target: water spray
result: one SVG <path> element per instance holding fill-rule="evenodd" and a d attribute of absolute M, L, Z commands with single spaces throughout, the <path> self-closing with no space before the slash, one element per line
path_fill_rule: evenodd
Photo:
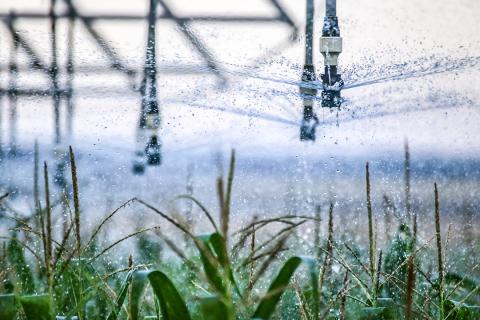
<path fill-rule="evenodd" d="M 338 71 L 338 58 L 342 50 L 342 39 L 340 36 L 340 30 L 336 13 L 336 0 L 326 0 L 326 11 L 322 31 L 322 35 L 320 39 L 320 51 L 324 57 L 324 72 L 321 76 L 323 86 L 322 95 L 322 107 L 334 108 L 338 108 L 341 106 L 342 100 L 340 92 L 343 87 L 344 83 Z"/>
<path fill-rule="evenodd" d="M 300 139 L 303 141 L 314 141 L 316 137 L 315 132 L 319 121 L 314 111 L 314 102 L 317 94 L 317 90 L 312 83 L 317 80 L 313 63 L 313 37 L 314 29 L 313 31 L 314 13 L 314 0 L 307 0 L 306 11 L 305 49 L 305 62 L 301 79 L 302 83 L 300 87 L 300 93 L 303 99 L 303 106 L 304 108 L 303 117 L 300 129 Z"/>

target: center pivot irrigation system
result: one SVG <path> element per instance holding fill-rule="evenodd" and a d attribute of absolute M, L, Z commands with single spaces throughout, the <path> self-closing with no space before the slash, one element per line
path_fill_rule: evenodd
<path fill-rule="evenodd" d="M 155 32 L 157 9 L 157 0 L 150 0 L 147 46 L 144 72 L 144 76 L 140 90 L 142 95 L 141 112 L 137 134 L 137 146 L 133 168 L 133 173 L 142 174 L 145 170 L 146 165 L 161 165 L 161 147 L 158 132 L 160 125 L 160 116 L 157 98 L 156 85 Z M 322 83 L 321 106 L 327 108 L 340 108 L 342 101 L 340 92 L 344 84 L 337 68 L 339 55 L 342 51 L 342 40 L 336 14 L 336 0 L 326 0 L 326 11 L 320 41 L 320 51 L 324 58 L 324 72 L 321 76 Z M 314 141 L 316 137 L 316 127 L 319 121 L 314 109 L 314 103 L 317 93 L 315 67 L 313 63 L 314 4 L 314 0 L 307 0 L 305 47 L 305 62 L 301 79 L 300 92 L 303 98 L 303 117 L 300 129 L 300 140 L 305 141 Z"/>
<path fill-rule="evenodd" d="M 193 26 L 196 22 L 207 23 L 237 24 L 241 23 L 272 24 L 286 25 L 289 29 L 288 44 L 297 39 L 298 27 L 278 0 L 263 0 L 271 7 L 273 14 L 263 15 L 222 15 L 214 14 L 181 16 L 173 9 L 168 0 L 148 0 L 150 5 L 148 14 L 84 13 L 75 0 L 50 0 L 50 8 L 47 13 L 38 11 L 8 12 L 0 12 L 0 26 L 11 35 L 12 44 L 8 64 L 0 62 L 0 76 L 6 71 L 8 78 L 7 88 L 0 80 L 0 105 L 3 97 L 7 97 L 9 106 L 8 115 L 8 134 L 9 146 L 7 155 L 13 156 L 17 155 L 17 101 L 19 97 L 53 98 L 54 132 L 54 146 L 57 166 L 55 182 L 61 186 L 65 181 L 63 177 L 66 155 L 64 151 L 65 144 L 71 140 L 74 114 L 74 75 L 79 74 L 104 74 L 110 72 L 125 75 L 129 81 L 131 89 L 141 95 L 140 115 L 137 127 L 135 155 L 133 171 L 138 174 L 143 173 L 147 165 L 161 165 L 161 140 L 158 133 L 161 123 L 161 107 L 158 102 L 157 87 L 157 67 L 161 72 L 179 74 L 189 74 L 210 73 L 216 77 L 220 85 L 225 85 L 228 81 L 226 74 L 215 55 L 194 30 Z M 98 30 L 97 23 L 120 22 L 124 23 L 148 20 L 148 35 L 146 55 L 144 65 L 138 69 L 123 59 L 110 40 Z M 174 22 L 181 35 L 198 55 L 205 66 L 157 64 L 155 54 L 156 41 L 155 36 L 156 24 L 158 20 Z M 27 35 L 18 28 L 17 23 L 22 20 L 49 22 L 50 35 L 48 45 L 51 49 L 50 62 L 44 61 Z M 75 33 L 85 35 L 97 45 L 99 53 L 104 55 L 109 66 L 76 64 Z M 47 88 L 21 88 L 17 80 L 20 73 L 26 74 L 31 72 L 47 75 L 52 84 Z M 67 21 L 66 28 L 67 52 L 66 63 L 62 65 L 63 60 L 58 53 L 58 24 L 60 20 Z M 19 53 L 26 54 L 28 65 L 20 65 Z M 0 131 L 0 159 L 3 155 L 3 139 Z M 0 130 L 3 111 L 0 107 Z M 61 107 L 64 101 L 66 106 L 64 114 Z M 9 38 L 1 38 L 2 45 Z M 61 123 L 65 121 L 65 131 Z M 57 8 L 63 3 L 63 8 Z"/>
<path fill-rule="evenodd" d="M 141 94 L 141 106 L 137 129 L 133 172 L 137 174 L 143 173 L 147 165 L 160 165 L 162 161 L 159 131 L 161 126 L 161 109 L 158 102 L 157 84 L 156 41 L 156 24 L 159 19 L 174 20 L 182 34 L 205 61 L 209 71 L 222 81 L 226 81 L 221 69 L 211 54 L 188 26 L 192 21 L 237 22 L 285 23 L 292 29 L 292 39 L 296 39 L 297 29 L 295 24 L 276 0 L 264 0 L 274 6 L 277 13 L 275 17 L 214 16 L 178 17 L 163 0 L 149 0 L 150 7 L 147 15 L 83 15 L 71 0 L 50 0 L 50 9 L 48 14 L 33 12 L 0 14 L 0 21 L 11 35 L 13 43 L 7 70 L 9 75 L 8 88 L 0 88 L 0 98 L 7 95 L 10 105 L 10 153 L 15 154 L 16 128 L 16 101 L 19 96 L 52 97 L 54 109 L 54 141 L 57 158 L 56 182 L 63 184 L 63 168 L 66 160 L 62 144 L 70 140 L 72 128 L 73 102 L 73 83 L 74 73 L 83 70 L 80 66 L 74 69 L 74 36 L 75 24 L 80 23 L 106 56 L 111 65 L 107 68 L 86 67 L 87 72 L 104 72 L 108 69 L 125 74 L 132 84 L 132 88 Z M 336 13 L 336 0 L 326 0 L 326 11 L 320 41 L 320 51 L 324 58 L 324 70 L 320 77 L 321 83 L 317 79 L 313 58 L 314 18 L 314 0 L 306 0 L 305 61 L 299 90 L 303 100 L 303 117 L 300 127 L 300 141 L 314 141 L 316 137 L 316 128 L 319 122 L 315 109 L 315 102 L 320 100 L 323 108 L 338 109 L 343 101 L 339 93 L 343 87 L 343 81 L 337 71 L 338 57 L 342 50 L 342 41 Z M 126 64 L 95 28 L 95 21 L 101 20 L 112 21 L 139 21 L 144 19 L 148 20 L 148 32 L 145 59 L 143 70 L 138 71 Z M 51 65 L 42 60 L 28 40 L 16 27 L 15 22 L 20 19 L 48 20 L 50 27 Z M 27 54 L 29 65 L 24 71 L 42 72 L 50 77 L 51 85 L 48 89 L 37 88 L 19 89 L 15 80 L 20 70 L 16 57 L 21 49 Z M 58 56 L 57 41 L 57 23 L 58 19 L 67 19 L 67 57 L 65 67 L 66 77 L 61 77 L 62 67 Z M 65 98 L 66 104 L 66 133 L 63 137 L 60 123 L 62 118 L 61 103 Z M 56 10 L 56 5 L 63 1 L 65 9 L 62 13 Z M 133 85 L 140 73 L 141 79 L 139 86 Z M 316 97 L 321 87 L 321 99 Z M 163 10 L 159 14 L 159 6 Z"/>
<path fill-rule="evenodd" d="M 328 108 L 340 108 L 342 101 L 340 92 L 344 84 L 338 71 L 338 58 L 342 50 L 342 40 L 336 14 L 336 0 L 326 0 L 326 9 L 320 41 L 320 51 L 324 58 L 324 72 L 321 76 L 322 85 L 321 100 L 321 107 Z M 305 62 L 301 79 L 300 92 L 303 98 L 303 117 L 300 129 L 300 139 L 304 141 L 314 141 L 316 138 L 316 127 L 319 122 L 318 118 L 314 110 L 314 104 L 317 94 L 317 81 L 313 59 L 314 10 L 314 0 L 307 0 L 306 21 L 305 50 Z"/>

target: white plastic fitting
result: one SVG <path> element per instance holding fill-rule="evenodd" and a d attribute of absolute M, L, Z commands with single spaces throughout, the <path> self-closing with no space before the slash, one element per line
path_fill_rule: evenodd
<path fill-rule="evenodd" d="M 306 107 L 313 107 L 314 103 L 314 100 L 311 98 L 304 98 L 303 101 L 303 106 Z"/>
<path fill-rule="evenodd" d="M 146 128 L 155 132 L 158 131 L 158 130 L 160 126 L 160 119 L 158 114 L 147 114 L 146 117 Z"/>
<path fill-rule="evenodd" d="M 324 57 L 324 65 L 332 66 L 336 66 L 338 63 L 338 57 L 342 50 L 342 37 L 320 37 L 320 51 Z"/>

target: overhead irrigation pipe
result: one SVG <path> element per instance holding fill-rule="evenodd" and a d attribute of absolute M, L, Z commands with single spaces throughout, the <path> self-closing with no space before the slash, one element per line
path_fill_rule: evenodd
<path fill-rule="evenodd" d="M 302 83 L 300 87 L 300 93 L 303 99 L 303 117 L 300 129 L 300 139 L 303 141 L 315 141 L 315 130 L 318 123 L 318 119 L 313 109 L 314 105 L 314 101 L 317 94 L 317 89 L 312 85 L 308 85 L 315 81 L 316 81 L 315 68 L 313 62 L 313 45 L 314 23 L 314 0 L 307 0 L 306 7 L 306 18 L 305 41 L 305 59 L 303 71 L 301 79 Z"/>
<path fill-rule="evenodd" d="M 338 22 L 336 6 L 336 0 L 326 0 L 326 13 L 324 20 L 322 31 L 322 35 L 320 39 L 320 51 L 324 57 L 324 72 L 321 76 L 323 86 L 322 95 L 322 107 L 326 107 L 330 108 L 335 107 L 340 107 L 342 100 L 340 94 L 340 92 L 343 87 L 344 83 L 338 71 L 338 58 L 342 50 L 342 39 L 340 36 L 340 30 Z"/>
<path fill-rule="evenodd" d="M 7 17 L 3 21 L 7 28 L 9 32 L 14 39 L 24 51 L 29 58 L 29 64 L 30 68 L 37 70 L 37 69 L 49 74 L 50 70 L 41 60 L 39 56 L 29 44 L 27 40 L 14 28 L 13 21 L 17 19 L 17 14 L 11 11 Z"/>

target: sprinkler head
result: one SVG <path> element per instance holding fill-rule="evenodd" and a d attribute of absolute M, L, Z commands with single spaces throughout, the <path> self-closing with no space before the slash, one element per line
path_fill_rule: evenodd
<path fill-rule="evenodd" d="M 335 65 L 325 66 L 325 73 L 321 75 L 323 87 L 321 94 L 321 106 L 328 108 L 338 108 L 342 105 L 343 100 L 341 96 L 341 91 L 344 85 L 344 83 L 339 73 L 337 73 L 337 66 Z"/>
<path fill-rule="evenodd" d="M 135 175 L 141 175 L 145 172 L 146 162 L 145 148 L 146 134 L 145 125 L 141 123 L 141 127 L 137 130 L 136 145 L 133 162 L 132 171 Z M 141 119 L 141 121 L 143 120 L 145 119 Z"/>
<path fill-rule="evenodd" d="M 146 117 L 146 121 L 145 125 L 147 129 L 153 130 L 157 130 L 160 126 L 160 118 L 157 105 L 156 103 L 153 103 L 150 105 L 154 105 L 156 109 L 151 110 L 151 112 L 147 113 Z"/>
<path fill-rule="evenodd" d="M 342 50 L 342 42 L 340 37 L 322 37 L 320 43 L 321 47 L 321 51 L 325 58 L 325 65 L 324 72 L 321 76 L 323 87 L 321 96 L 322 98 L 322 107 L 332 108 L 336 107 L 337 108 L 341 106 L 342 100 L 340 92 L 344 85 L 344 83 L 338 71 L 337 64 L 339 55 Z"/>
<path fill-rule="evenodd" d="M 325 16 L 322 31 L 322 36 L 320 39 L 320 51 L 324 58 L 324 72 L 321 76 L 323 87 L 321 96 L 322 100 L 322 107 L 333 108 L 338 108 L 341 106 L 342 100 L 340 92 L 344 85 L 344 83 L 338 71 L 338 58 L 342 50 L 343 44 L 338 23 L 338 19 L 335 15 L 336 11 L 336 2 L 334 7 L 329 7 L 327 4 L 327 15 Z"/>
<path fill-rule="evenodd" d="M 324 69 L 324 74 L 321 75 L 321 78 L 324 90 L 334 90 L 339 91 L 343 88 L 344 84 L 344 83 L 341 77 L 341 74 L 338 73 L 338 69 L 336 65 L 326 65 Z"/>
<path fill-rule="evenodd" d="M 145 156 L 143 151 L 139 151 L 135 152 L 135 158 L 133 162 L 132 172 L 136 175 L 142 175 L 145 171 Z"/>
<path fill-rule="evenodd" d="M 321 95 L 321 106 L 325 108 L 340 108 L 344 99 L 341 96 L 340 90 L 335 90 L 323 89 Z"/>
<path fill-rule="evenodd" d="M 157 136 L 153 135 L 147 145 L 145 149 L 145 152 L 147 156 L 147 162 L 149 165 L 156 166 L 160 165 L 161 163 L 160 145 L 159 145 Z"/>
<path fill-rule="evenodd" d="M 303 99 L 304 113 L 300 129 L 300 141 L 315 141 L 316 135 L 316 127 L 318 124 L 318 119 L 313 110 L 313 106 L 317 93 L 317 88 L 313 86 L 313 82 L 316 81 L 316 78 L 314 66 L 306 64 L 304 67 L 302 76 L 301 80 L 302 82 L 302 86 L 300 86 L 300 93 Z"/>
<path fill-rule="evenodd" d="M 317 117 L 313 111 L 313 107 L 311 106 L 304 106 L 304 116 L 301 124 L 300 131 L 300 140 L 303 141 L 315 141 L 316 137 L 316 128 L 319 122 Z"/>
<path fill-rule="evenodd" d="M 316 81 L 316 77 L 315 70 L 314 66 L 310 64 L 305 64 L 303 70 L 301 81 L 304 82 L 311 82 Z M 316 88 L 309 88 L 301 87 L 300 90 L 301 92 L 303 88 L 304 89 L 313 90 L 315 95 L 316 91 Z"/>
<path fill-rule="evenodd" d="M 312 82 L 316 81 L 317 80 L 314 67 L 313 65 L 304 65 L 302 76 L 301 78 L 302 84 L 299 89 L 300 93 L 304 100 L 312 100 L 312 104 L 317 94 L 317 89 Z"/>

